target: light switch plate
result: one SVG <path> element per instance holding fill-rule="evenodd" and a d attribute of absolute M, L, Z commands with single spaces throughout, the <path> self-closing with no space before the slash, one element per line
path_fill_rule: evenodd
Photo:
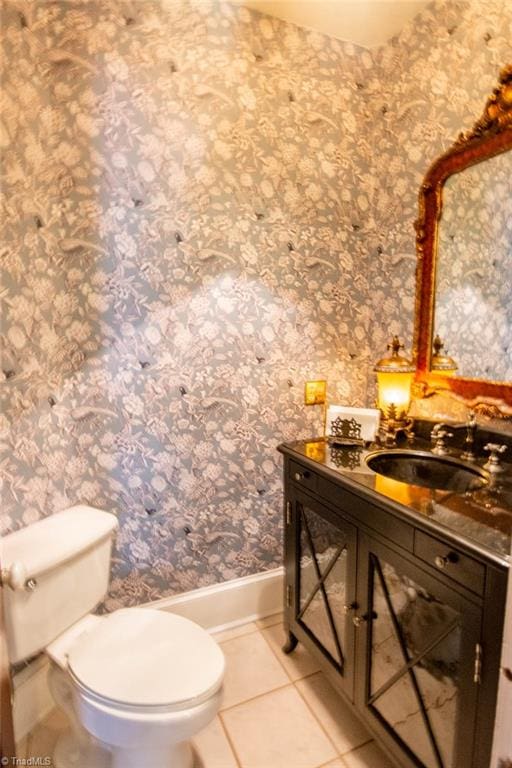
<path fill-rule="evenodd" d="M 327 380 L 315 380 L 313 381 L 306 381 L 305 386 L 305 394 L 304 399 L 305 405 L 315 405 L 324 404 L 326 400 Z"/>

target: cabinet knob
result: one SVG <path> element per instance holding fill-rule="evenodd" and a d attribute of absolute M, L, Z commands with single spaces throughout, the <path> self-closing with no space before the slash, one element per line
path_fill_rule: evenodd
<path fill-rule="evenodd" d="M 356 609 L 357 609 L 358 605 L 356 602 L 353 602 L 349 604 L 345 604 L 343 607 L 343 613 L 346 615 L 352 611 Z"/>
<path fill-rule="evenodd" d="M 444 569 L 449 563 L 456 563 L 458 559 L 456 553 L 451 552 L 444 556 L 439 555 L 434 558 L 434 562 L 436 566 L 440 569 Z"/>
<path fill-rule="evenodd" d="M 294 477 L 294 479 L 298 482 L 302 481 L 302 480 L 307 478 L 310 474 L 306 471 L 302 472 L 295 472 Z"/>
<path fill-rule="evenodd" d="M 354 616 L 352 619 L 353 624 L 355 627 L 359 627 L 370 619 L 377 619 L 377 614 L 374 610 L 370 613 L 366 613 L 362 615 L 358 616 Z"/>

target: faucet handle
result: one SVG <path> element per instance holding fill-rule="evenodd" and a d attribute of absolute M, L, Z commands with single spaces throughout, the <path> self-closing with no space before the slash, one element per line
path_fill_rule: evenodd
<path fill-rule="evenodd" d="M 500 455 L 506 451 L 508 446 L 503 444 L 488 443 L 488 444 L 484 446 L 484 451 L 491 453 L 488 460 L 484 467 L 487 470 L 492 474 L 502 473 L 505 470 L 500 461 Z"/>
<path fill-rule="evenodd" d="M 445 438 L 449 438 L 453 437 L 453 433 L 449 432 L 442 424 L 437 424 L 434 428 L 431 433 L 431 439 L 435 446 L 432 449 L 432 453 L 442 456 L 448 454 L 449 452 L 445 444 Z"/>

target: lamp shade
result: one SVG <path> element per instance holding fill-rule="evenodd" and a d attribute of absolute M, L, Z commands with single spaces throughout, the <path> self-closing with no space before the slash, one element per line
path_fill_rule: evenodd
<path fill-rule="evenodd" d="M 385 419 L 400 421 L 405 418 L 410 404 L 411 394 L 411 387 L 415 372 L 415 368 L 407 358 L 398 354 L 403 347 L 397 335 L 387 347 L 393 354 L 378 361 L 374 369 L 377 375 L 378 393 L 378 406 Z"/>

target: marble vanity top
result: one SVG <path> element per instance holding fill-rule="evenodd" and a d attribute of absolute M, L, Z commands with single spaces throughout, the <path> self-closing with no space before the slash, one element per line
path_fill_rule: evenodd
<path fill-rule="evenodd" d="M 330 445 L 323 437 L 311 440 L 288 443 L 280 447 L 280 451 L 312 463 L 332 477 L 338 475 L 343 476 L 344 481 L 354 492 L 367 497 L 385 497 L 393 510 L 403 515 L 419 520 L 430 529 L 449 533 L 476 553 L 482 555 L 503 566 L 511 564 L 512 520 L 512 465 L 504 462 L 505 472 L 491 478 L 490 484 L 478 490 L 462 493 L 451 490 L 435 490 L 398 481 L 375 473 L 366 465 L 365 456 L 380 450 L 390 450 L 374 443 L 366 447 Z M 431 447 L 429 442 L 418 438 L 402 448 L 429 451 Z M 451 455 L 457 458 L 461 451 L 454 450 Z M 486 462 L 484 458 L 476 462 L 480 467 Z"/>

